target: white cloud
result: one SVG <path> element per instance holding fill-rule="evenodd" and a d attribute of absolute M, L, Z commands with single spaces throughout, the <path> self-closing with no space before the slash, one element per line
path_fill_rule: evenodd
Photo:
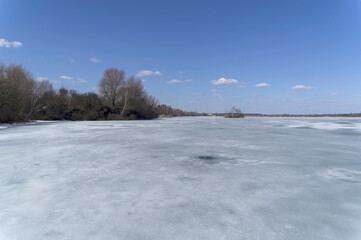
<path fill-rule="evenodd" d="M 75 62 L 75 59 L 71 58 L 68 58 L 68 61 L 71 62 Z"/>
<path fill-rule="evenodd" d="M 100 63 L 102 61 L 98 59 L 95 57 L 91 57 L 93 58 L 89 58 L 89 61 L 96 63 Z"/>
<path fill-rule="evenodd" d="M 12 44 L 12 45 L 14 48 L 18 48 L 22 46 L 23 44 L 21 42 L 17 41 L 13 41 Z"/>
<path fill-rule="evenodd" d="M 183 81 L 176 79 L 172 79 L 174 80 L 167 81 L 166 84 L 174 84 L 183 83 Z"/>
<path fill-rule="evenodd" d="M 39 82 L 45 81 L 49 79 L 45 77 L 37 77 L 35 80 Z"/>
<path fill-rule="evenodd" d="M 140 71 L 135 75 L 138 77 L 149 76 L 153 75 L 160 76 L 163 74 L 159 71 L 154 71 L 146 70 L 142 70 Z"/>
<path fill-rule="evenodd" d="M 239 83 L 237 82 L 239 81 L 235 79 L 231 79 L 221 78 L 217 80 L 214 80 L 210 81 L 212 85 L 231 85 Z"/>
<path fill-rule="evenodd" d="M 186 79 L 185 82 L 192 82 L 194 80 L 190 79 Z"/>
<path fill-rule="evenodd" d="M 256 84 L 255 87 L 268 87 L 271 85 L 267 83 L 258 83 L 260 84 Z"/>
<path fill-rule="evenodd" d="M 99 87 L 92 87 L 92 91 L 96 92 L 99 91 Z"/>
<path fill-rule="evenodd" d="M 218 93 L 214 93 L 211 95 L 216 96 L 222 96 Z"/>
<path fill-rule="evenodd" d="M 71 83 L 74 84 L 87 83 L 87 81 L 81 78 L 76 78 L 69 76 L 63 75 L 59 77 L 62 79 L 68 80 L 70 81 L 71 79 Z"/>
<path fill-rule="evenodd" d="M 184 73 L 181 71 L 179 71 L 178 74 L 182 75 Z"/>
<path fill-rule="evenodd" d="M 313 89 L 313 87 L 302 85 L 296 85 L 290 89 L 295 90 L 308 90 Z"/>
<path fill-rule="evenodd" d="M 72 80 L 74 78 L 69 76 L 63 75 L 59 77 L 62 79 L 68 80 Z"/>
<path fill-rule="evenodd" d="M 139 71 L 136 75 L 137 77 L 148 76 L 153 75 L 153 71 L 147 70 L 143 70 Z"/>
<path fill-rule="evenodd" d="M 1 39 L 0 40 L 0 47 L 4 47 L 9 48 L 13 47 L 14 48 L 18 48 L 22 46 L 23 44 L 21 42 L 17 41 L 12 41 L 12 42 L 7 40 L 3 38 Z"/>

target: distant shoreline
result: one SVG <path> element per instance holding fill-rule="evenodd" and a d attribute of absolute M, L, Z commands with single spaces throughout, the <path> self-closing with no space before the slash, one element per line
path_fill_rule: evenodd
<path fill-rule="evenodd" d="M 361 117 L 361 113 L 343 114 L 263 114 L 247 113 L 243 113 L 245 117 Z M 197 115 L 200 116 L 223 116 L 226 114 L 224 113 L 211 113 L 213 114 L 209 114 Z"/>
<path fill-rule="evenodd" d="M 243 117 L 262 117 L 266 118 L 269 117 L 305 117 L 316 117 L 320 118 L 327 117 L 334 117 L 355 118 L 361 118 L 361 113 L 357 114 L 308 114 L 310 115 L 302 114 L 249 114 L 245 113 Z M 103 120 L 33 120 L 26 122 L 0 123 L 0 129 L 2 129 L 13 126 L 18 126 L 35 125 L 41 123 L 64 122 L 74 122 L 95 121 L 93 122 L 102 121 L 138 121 L 141 119 L 133 120 L 126 119 L 118 120 L 107 120 L 101 119 Z M 149 121 L 162 119 L 167 118 L 191 117 L 224 117 L 224 113 L 214 113 L 210 114 L 188 115 L 180 116 L 176 116 L 176 115 L 171 117 L 167 116 L 159 116 L 158 118 L 150 119 L 144 119 L 144 121 Z"/>
<path fill-rule="evenodd" d="M 246 114 L 245 112 L 244 117 L 301 117 L 317 117 L 321 118 L 326 117 L 336 117 L 355 118 L 361 118 L 361 114 L 312 114 L 308 115 L 304 114 Z M 161 116 L 157 118 L 153 119 L 153 120 L 165 118 L 189 117 L 223 117 L 227 114 L 221 113 L 211 113 L 213 114 L 201 113 L 203 114 L 193 115 L 188 115 L 176 116 L 178 115 L 170 116 Z"/>
<path fill-rule="evenodd" d="M 250 117 L 361 117 L 361 113 L 353 114 L 244 114 L 246 118 L 247 116 Z"/>

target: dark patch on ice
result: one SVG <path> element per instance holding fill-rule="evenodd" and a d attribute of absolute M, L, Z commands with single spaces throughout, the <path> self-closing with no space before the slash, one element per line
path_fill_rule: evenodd
<path fill-rule="evenodd" d="M 196 157 L 201 160 L 205 163 L 210 164 L 217 164 L 222 161 L 221 160 L 219 157 L 208 155 L 201 155 Z"/>
<path fill-rule="evenodd" d="M 230 163 L 234 164 L 237 162 L 235 158 L 231 157 L 224 156 L 210 155 L 199 155 L 195 157 L 197 158 L 195 159 L 202 160 L 200 161 L 204 164 L 213 165 L 224 163 Z"/>
<path fill-rule="evenodd" d="M 11 178 L 9 179 L 8 179 L 7 183 L 8 185 L 21 184 L 25 183 L 25 178 Z"/>
<path fill-rule="evenodd" d="M 314 129 L 312 127 L 302 126 L 298 127 L 295 128 L 302 129 Z"/>
<path fill-rule="evenodd" d="M 212 160 L 217 159 L 217 157 L 204 155 L 202 156 L 198 156 L 199 159 L 206 160 Z"/>
<path fill-rule="evenodd" d="M 353 123 L 341 121 L 336 121 L 336 123 L 344 125 L 350 125 Z"/>

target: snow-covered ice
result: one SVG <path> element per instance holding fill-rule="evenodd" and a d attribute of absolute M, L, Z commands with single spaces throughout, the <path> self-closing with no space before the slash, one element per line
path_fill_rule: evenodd
<path fill-rule="evenodd" d="M 361 119 L 351 118 L 261 118 L 227 119 L 216 117 L 199 117 L 195 118 L 177 118 L 148 121 L 66 122 L 44 122 L 23 126 L 4 126 L 0 128 L 0 240 L 61 239 L 77 240 L 146 239 L 233 239 L 241 240 L 266 239 L 338 239 L 361 240 Z"/>

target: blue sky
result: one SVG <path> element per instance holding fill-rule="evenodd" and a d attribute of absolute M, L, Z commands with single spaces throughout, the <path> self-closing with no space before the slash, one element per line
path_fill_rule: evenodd
<path fill-rule="evenodd" d="M 223 112 L 235 105 L 245 112 L 262 113 L 340 113 L 361 112 L 361 0 L 282 0 L 188 1 L 157 0 L 151 1 L 92 1 L 0 0 L 0 61 L 6 64 L 14 63 L 21 64 L 39 80 L 46 78 L 53 82 L 54 87 L 58 88 L 62 86 L 82 92 L 94 91 L 106 68 L 115 67 L 125 70 L 127 76 L 136 75 L 143 80 L 147 91 L 163 103 L 187 110 L 194 110 L 202 112 Z"/>

